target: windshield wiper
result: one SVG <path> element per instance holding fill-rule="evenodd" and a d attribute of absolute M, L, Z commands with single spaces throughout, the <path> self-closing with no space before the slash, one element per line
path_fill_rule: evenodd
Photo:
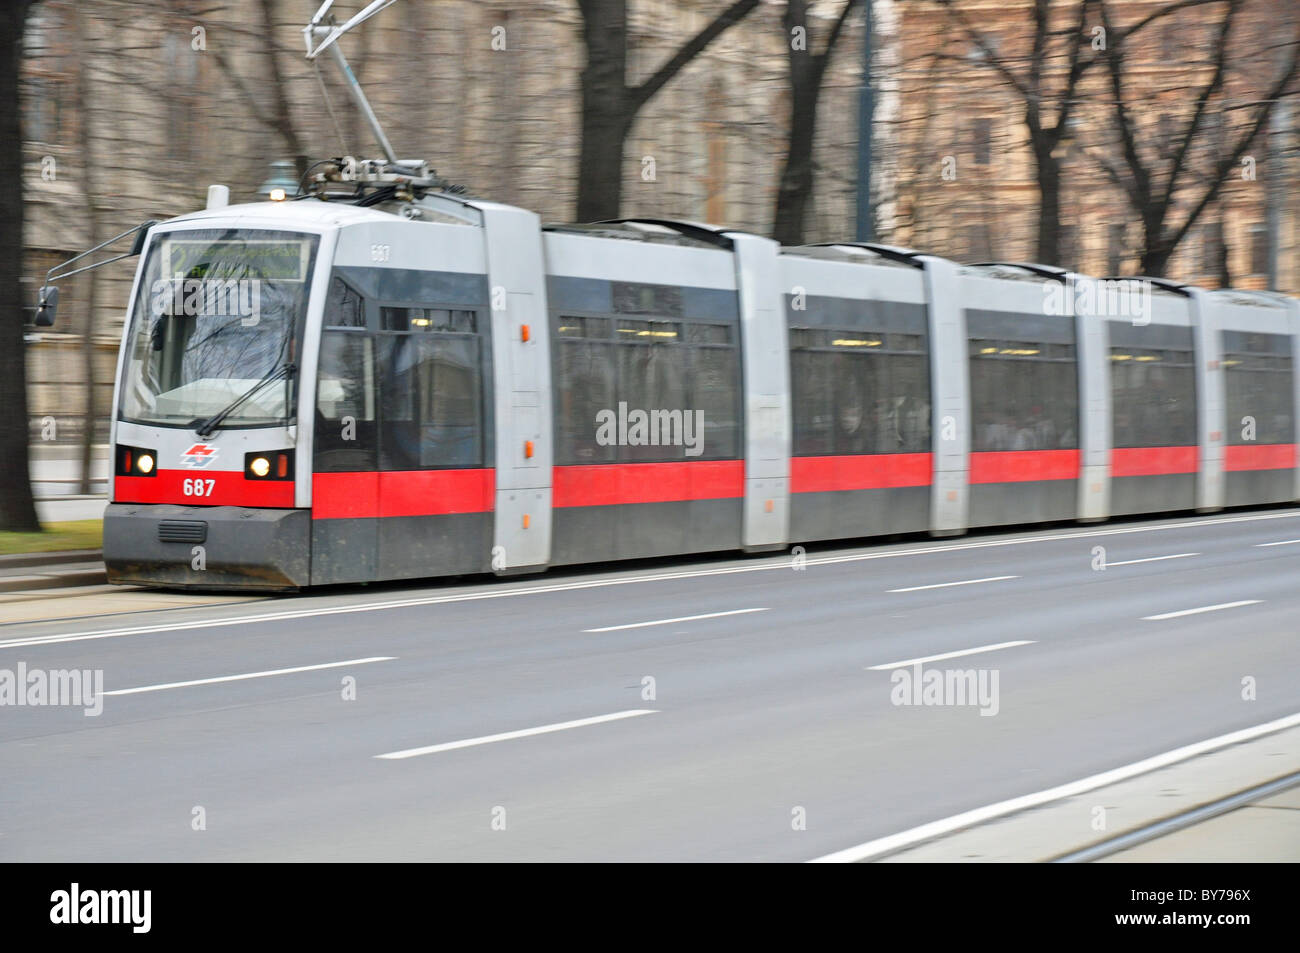
<path fill-rule="evenodd" d="M 194 430 L 199 437 L 206 439 L 211 436 L 226 418 L 236 409 L 256 393 L 268 385 L 281 378 L 289 378 L 296 370 L 296 366 L 291 362 L 275 368 L 260 380 L 256 384 L 217 413 L 199 423 Z"/>

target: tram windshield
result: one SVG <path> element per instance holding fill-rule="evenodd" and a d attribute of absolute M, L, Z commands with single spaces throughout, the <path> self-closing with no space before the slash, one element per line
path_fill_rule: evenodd
<path fill-rule="evenodd" d="M 222 427 L 265 426 L 282 422 L 295 413 L 296 378 L 284 366 L 300 361 L 299 351 L 318 237 L 306 234 L 265 230 L 186 230 L 155 235 L 142 274 L 130 319 L 119 405 L 123 420 L 167 426 L 198 426 L 257 388 L 221 419 Z M 271 374 L 276 382 L 258 387 Z"/>

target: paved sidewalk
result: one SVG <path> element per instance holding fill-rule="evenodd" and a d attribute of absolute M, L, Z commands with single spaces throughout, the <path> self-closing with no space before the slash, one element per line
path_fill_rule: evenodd
<path fill-rule="evenodd" d="M 1104 863 L 1197 862 L 1295 862 L 1300 859 L 1300 785 L 1230 812 L 1099 860 Z"/>
<path fill-rule="evenodd" d="M 1115 783 L 975 825 L 880 858 L 881 862 L 1028 862 L 1052 860 L 1242 792 L 1300 770 L 1300 727 L 1293 727 L 1201 755 Z M 1300 861 L 1300 790 L 1300 786 L 1100 859 L 1110 862 L 1205 861 Z"/>

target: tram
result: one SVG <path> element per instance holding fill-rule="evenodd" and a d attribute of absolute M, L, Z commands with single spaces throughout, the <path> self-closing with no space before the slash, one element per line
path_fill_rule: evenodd
<path fill-rule="evenodd" d="M 788 248 L 759 235 L 691 222 L 639 219 L 545 226 L 533 212 L 460 194 L 421 162 L 397 161 L 379 132 L 388 159 L 318 163 L 297 195 L 230 207 L 217 187 L 206 209 L 140 228 L 138 266 L 118 362 L 111 431 L 113 462 L 102 549 L 110 582 L 183 588 L 273 590 L 466 574 L 536 572 L 551 566 L 732 550 L 759 552 L 824 541 L 910 533 L 949 535 L 980 527 L 1294 502 L 1300 497 L 1296 444 L 1300 302 L 1271 293 L 1200 289 L 1165 280 L 1098 279 L 1032 264 L 963 265 L 912 250 L 851 242 Z M 39 320 L 52 321 L 56 292 L 45 288 Z"/>

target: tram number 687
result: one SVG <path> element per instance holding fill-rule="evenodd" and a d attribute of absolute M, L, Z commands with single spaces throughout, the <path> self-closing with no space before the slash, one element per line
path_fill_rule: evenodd
<path fill-rule="evenodd" d="M 215 483 L 215 479 L 206 479 L 197 478 L 193 479 L 185 479 L 183 483 L 183 493 L 187 496 L 195 496 L 199 497 L 208 496 L 212 494 Z"/>

